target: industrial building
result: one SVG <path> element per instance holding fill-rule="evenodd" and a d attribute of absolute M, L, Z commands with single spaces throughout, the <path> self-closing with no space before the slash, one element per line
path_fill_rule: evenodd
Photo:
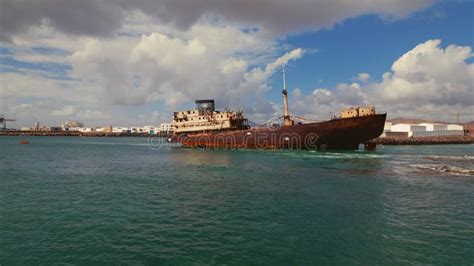
<path fill-rule="evenodd" d="M 454 124 L 427 123 L 411 124 L 403 123 L 397 124 L 393 124 L 390 122 L 385 122 L 384 132 L 381 137 L 407 138 L 412 137 L 430 137 L 453 136 L 460 136 L 464 135 L 464 128 L 462 125 Z"/>
<path fill-rule="evenodd" d="M 60 127 L 59 127 L 41 126 L 37 123 L 38 124 L 33 127 L 24 127 L 20 128 L 20 131 L 47 131 L 45 132 L 52 131 L 60 131 L 64 130 Z"/>

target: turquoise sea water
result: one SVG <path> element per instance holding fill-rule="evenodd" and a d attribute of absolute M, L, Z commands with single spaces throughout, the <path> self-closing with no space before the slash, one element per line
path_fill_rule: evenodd
<path fill-rule="evenodd" d="M 0 265 L 69 263 L 78 264 L 279 264 L 302 265 L 327 264 L 434 264 L 473 265 L 474 258 L 474 145 L 419 146 L 384 146 L 373 152 L 249 151 L 208 150 L 191 150 L 174 147 L 149 147 L 145 138 L 29 137 L 30 145 L 19 145 L 18 137 L 1 137 L 0 142 Z"/>

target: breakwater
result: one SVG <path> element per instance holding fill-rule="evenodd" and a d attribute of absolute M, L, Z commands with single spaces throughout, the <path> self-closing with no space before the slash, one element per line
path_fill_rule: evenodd
<path fill-rule="evenodd" d="M 401 138 L 378 138 L 372 141 L 377 144 L 390 145 L 425 145 L 448 144 L 474 144 L 474 135 L 466 135 L 464 136 L 447 136 L 435 137 Z"/>
<path fill-rule="evenodd" d="M 474 135 L 465 135 L 463 136 L 451 136 L 407 138 L 378 138 L 369 142 L 385 145 L 422 145 L 445 144 L 474 144 Z M 90 132 L 68 131 L 29 131 L 9 130 L 4 131 L 0 131 L 0 136 L 59 136 L 104 137 L 148 137 L 153 135 L 147 133 L 111 132 Z M 170 137 L 171 135 L 166 133 L 162 134 L 155 134 L 152 136 L 164 137 Z"/>

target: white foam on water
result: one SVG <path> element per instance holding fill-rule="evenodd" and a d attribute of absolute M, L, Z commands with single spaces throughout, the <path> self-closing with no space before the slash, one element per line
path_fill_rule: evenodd
<path fill-rule="evenodd" d="M 459 156 L 445 155 L 429 155 L 422 158 L 435 161 L 445 160 L 464 161 L 474 161 L 474 156 L 468 155 Z"/>
<path fill-rule="evenodd" d="M 275 151 L 270 154 L 274 155 L 295 158 L 323 159 L 345 160 L 352 159 L 364 159 L 385 158 L 390 156 L 383 154 L 363 153 L 359 153 L 341 152 L 342 153 L 334 152 L 310 151 Z"/>
<path fill-rule="evenodd" d="M 437 172 L 450 174 L 457 175 L 466 175 L 464 176 L 474 175 L 474 169 L 469 169 L 457 166 L 453 166 L 441 164 L 409 164 L 410 167 L 425 171 L 432 172 Z"/>

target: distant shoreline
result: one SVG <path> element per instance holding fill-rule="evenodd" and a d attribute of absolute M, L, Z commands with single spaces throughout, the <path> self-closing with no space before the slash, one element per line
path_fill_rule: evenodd
<path fill-rule="evenodd" d="M 170 134 L 152 134 L 144 133 L 112 132 L 90 132 L 68 131 L 16 131 L 7 130 L 5 131 L 0 131 L 0 136 L 59 136 L 70 137 L 68 136 L 77 137 L 148 137 L 153 136 L 164 137 L 168 137 Z"/>

